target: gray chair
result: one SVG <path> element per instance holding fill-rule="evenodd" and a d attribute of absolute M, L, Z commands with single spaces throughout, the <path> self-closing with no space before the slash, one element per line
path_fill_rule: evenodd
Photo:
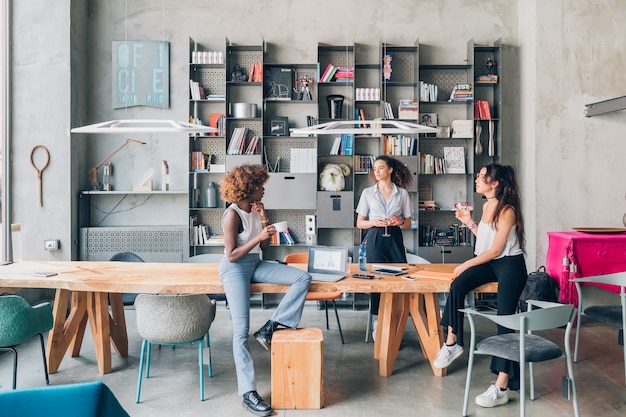
<path fill-rule="evenodd" d="M 626 272 L 618 272 L 618 273 L 596 276 L 571 279 L 570 281 L 575 283 L 578 295 L 578 307 L 577 328 L 575 341 L 574 362 L 578 362 L 578 352 L 581 322 L 581 314 L 619 329 L 618 340 L 624 347 L 623 352 L 624 358 L 625 378 L 626 376 L 626 343 L 624 343 L 624 331 L 626 328 Z M 592 284 L 597 284 L 614 285 L 618 287 L 621 301 L 621 305 L 601 305 L 591 306 L 583 309 L 583 299 L 581 283 Z"/>
<path fill-rule="evenodd" d="M 489 355 L 503 358 L 520 363 L 520 416 L 525 417 L 526 389 L 526 362 L 529 366 L 530 399 L 535 400 L 534 385 L 533 363 L 545 361 L 562 357 L 564 353 L 556 343 L 530 332 L 539 331 L 566 326 L 563 343 L 565 348 L 566 365 L 571 385 L 574 415 L 579 417 L 579 412 L 570 347 L 569 343 L 572 323 L 576 310 L 572 305 L 533 300 L 528 300 L 529 311 L 511 315 L 496 315 L 492 313 L 481 312 L 471 309 L 460 309 L 468 315 L 471 332 L 469 356 L 462 416 L 468 416 L 468 410 L 471 378 L 475 354 Z M 520 332 L 503 334 L 489 337 L 476 344 L 476 335 L 475 316 L 484 317 L 502 326 Z"/>
<path fill-rule="evenodd" d="M 129 262 L 145 262 L 142 258 L 135 254 L 131 252 L 121 252 L 112 256 L 108 261 Z M 134 293 L 123 293 L 122 296 L 122 301 L 124 305 L 132 305 L 138 295 Z"/>
<path fill-rule="evenodd" d="M 209 334 L 210 327 L 215 317 L 216 308 L 215 301 L 209 299 L 205 294 L 169 295 L 139 294 L 136 299 L 135 304 L 138 333 L 143 340 L 142 344 L 136 397 L 136 402 L 139 404 L 144 365 L 146 378 L 149 378 L 151 349 L 152 345 L 162 345 L 173 346 L 196 343 L 198 344 L 198 353 L 200 388 L 200 400 L 204 401 L 204 367 L 203 350 L 205 342 L 209 352 L 209 360 L 208 369 L 209 377 L 213 376 Z"/>

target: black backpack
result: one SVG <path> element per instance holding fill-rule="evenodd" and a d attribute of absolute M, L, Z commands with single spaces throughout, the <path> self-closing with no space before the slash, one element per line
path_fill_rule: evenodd
<path fill-rule="evenodd" d="M 529 274 L 527 280 L 525 287 L 522 292 L 519 299 L 518 306 L 518 311 L 527 311 L 527 305 L 526 300 L 531 299 L 543 301 L 558 302 L 558 289 L 554 279 L 545 271 L 545 266 L 540 266 L 538 270 Z"/>

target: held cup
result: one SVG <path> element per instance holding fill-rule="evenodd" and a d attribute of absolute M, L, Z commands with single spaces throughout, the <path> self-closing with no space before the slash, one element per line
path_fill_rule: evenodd
<path fill-rule="evenodd" d="M 286 232 L 288 229 L 288 222 L 286 221 L 281 221 L 283 222 L 274 223 L 273 225 L 275 229 L 276 232 L 279 233 Z"/>

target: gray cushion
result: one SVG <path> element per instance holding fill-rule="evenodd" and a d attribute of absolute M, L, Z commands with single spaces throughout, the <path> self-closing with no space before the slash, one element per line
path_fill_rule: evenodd
<path fill-rule="evenodd" d="M 138 333 L 142 338 L 154 343 L 184 343 L 200 339 L 207 333 L 215 316 L 215 301 L 211 300 L 204 294 L 178 295 L 162 295 L 140 294 L 135 301 L 136 316 Z"/>
<path fill-rule="evenodd" d="M 620 328 L 622 327 L 622 310 L 620 305 L 610 305 L 608 306 L 593 306 L 588 308 L 584 310 L 584 314 L 589 317 L 615 327 Z"/>
<path fill-rule="evenodd" d="M 495 356 L 518 362 L 520 361 L 519 354 L 520 349 L 519 342 L 520 333 L 510 333 L 506 334 L 494 336 L 485 339 L 476 345 L 476 353 Z M 525 346 L 526 362 L 539 362 L 557 358 L 563 355 L 559 346 L 555 343 L 534 334 L 529 335 L 525 334 Z"/>

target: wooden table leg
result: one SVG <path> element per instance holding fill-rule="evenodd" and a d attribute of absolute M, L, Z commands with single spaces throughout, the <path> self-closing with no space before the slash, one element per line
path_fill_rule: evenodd
<path fill-rule="evenodd" d="M 386 377 L 391 376 L 397 357 L 400 345 L 405 328 L 409 312 L 409 294 L 395 293 L 381 293 L 381 296 L 376 337 L 374 343 L 374 357 L 379 360 L 379 374 Z"/>
<path fill-rule="evenodd" d="M 109 293 L 109 302 L 111 307 L 110 328 L 110 337 L 117 354 L 121 357 L 128 357 L 128 339 L 123 301 L 121 293 Z"/>
<path fill-rule="evenodd" d="M 80 326 L 87 314 L 87 293 L 81 293 L 72 294 L 72 303 L 70 309 L 69 316 L 67 310 L 71 292 L 69 290 L 57 289 L 53 309 L 53 326 L 48 335 L 48 341 L 46 353 L 49 373 L 56 373 L 65 354 L 69 347 L 75 348 Z M 80 341 L 78 341 L 78 347 L 80 350 Z"/>
<path fill-rule="evenodd" d="M 440 324 L 440 314 L 438 297 L 437 293 L 414 293 L 410 295 L 410 313 L 416 330 L 423 354 L 430 363 L 433 373 L 437 376 L 446 376 L 447 369 L 441 369 L 433 367 L 433 362 L 443 343 L 443 335 Z"/>
<path fill-rule="evenodd" d="M 66 352 L 73 357 L 79 356 L 87 323 L 90 324 L 99 371 L 103 374 L 111 373 L 111 342 L 120 357 L 128 356 L 128 340 L 122 298 L 121 294 L 111 294 L 111 316 L 108 311 L 109 301 L 109 293 L 73 292 L 60 289 L 56 292 L 53 310 L 53 327 L 50 331 L 48 337 L 47 357 L 49 373 L 56 373 Z M 71 294 L 71 301 L 69 315 L 67 309 Z"/>

